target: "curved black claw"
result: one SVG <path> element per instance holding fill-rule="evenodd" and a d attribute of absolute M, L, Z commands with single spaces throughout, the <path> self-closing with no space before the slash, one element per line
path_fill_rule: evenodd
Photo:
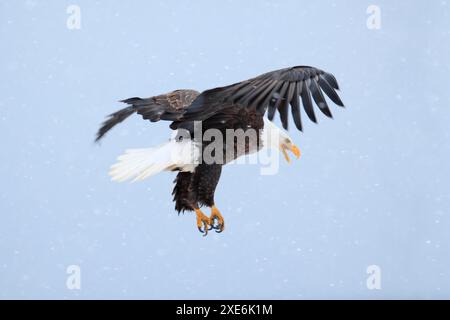
<path fill-rule="evenodd" d="M 220 221 L 217 217 L 213 217 L 211 223 L 212 223 L 211 225 L 212 229 L 215 229 L 215 232 L 218 233 L 222 233 L 224 230 L 224 224 L 222 223 L 220 223 Z"/>
<path fill-rule="evenodd" d="M 214 230 L 215 228 L 216 233 L 221 233 L 224 231 L 225 225 L 224 220 L 220 212 L 217 208 L 217 207 L 213 205 L 211 208 L 211 211 L 210 222 L 213 228 Z"/>
<path fill-rule="evenodd" d="M 215 216 L 213 219 L 212 217 L 211 225 L 212 229 L 217 229 L 219 226 L 219 224 L 216 225 L 216 221 L 218 221 L 218 220 Z"/>
<path fill-rule="evenodd" d="M 212 224 L 212 228 L 213 230 L 214 228 L 216 233 L 220 233 L 223 232 L 224 228 L 223 229 L 223 224 L 220 223 L 218 218 L 214 217 L 216 218 L 213 218 Z M 217 221 L 217 225 L 216 223 Z"/>
<path fill-rule="evenodd" d="M 208 232 L 209 231 L 213 229 L 212 225 L 210 225 L 203 221 L 203 229 L 202 227 L 198 227 L 198 230 L 204 235 L 202 236 L 207 236 Z"/>

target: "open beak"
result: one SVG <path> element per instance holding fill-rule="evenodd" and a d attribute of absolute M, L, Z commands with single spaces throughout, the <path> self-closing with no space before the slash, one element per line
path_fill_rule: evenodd
<path fill-rule="evenodd" d="M 285 146 L 287 145 L 282 144 L 281 143 L 280 148 L 285 158 L 288 163 L 292 163 L 291 162 L 290 158 L 287 152 L 287 150 L 289 150 L 294 154 L 297 159 L 299 158 L 301 154 L 299 148 L 296 146 L 292 144 L 292 146 L 290 147 Z"/>

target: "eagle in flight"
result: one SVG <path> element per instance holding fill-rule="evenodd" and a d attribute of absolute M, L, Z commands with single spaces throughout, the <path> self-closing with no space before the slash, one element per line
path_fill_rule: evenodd
<path fill-rule="evenodd" d="M 140 180 L 163 171 L 178 171 L 173 192 L 175 208 L 178 212 L 191 211 L 196 212 L 197 228 L 205 235 L 212 229 L 219 233 L 223 231 L 225 226 L 224 219 L 215 205 L 214 196 L 223 165 L 243 155 L 258 152 L 264 147 L 278 149 L 282 152 L 288 162 L 290 161 L 287 151 L 291 151 L 298 159 L 300 152 L 285 131 L 271 123 L 277 110 L 284 129 L 288 129 L 289 112 L 291 113 L 296 127 L 302 132 L 302 105 L 305 114 L 313 122 L 317 122 L 314 107 L 314 103 L 325 116 L 333 118 L 324 94 L 338 106 L 345 106 L 336 92 L 340 87 L 332 74 L 310 66 L 296 66 L 266 73 L 251 79 L 223 87 L 207 90 L 201 93 L 194 90 L 176 90 L 172 92 L 147 98 L 131 98 L 121 101 L 129 106 L 108 116 L 98 131 L 96 141 L 100 140 L 113 127 L 135 113 L 152 122 L 163 120 L 171 121 L 170 127 L 174 132 L 170 140 L 155 148 L 127 150 L 111 168 L 110 174 L 115 181 L 124 181 L 129 179 Z M 215 161 L 205 161 L 203 150 L 213 143 L 211 140 L 195 137 L 195 123 L 201 123 L 201 133 L 205 133 L 208 129 L 215 129 L 222 133 L 224 137 L 227 130 L 240 130 L 245 133 L 251 130 L 257 132 L 256 139 L 244 139 L 244 146 L 238 146 L 236 141 L 222 143 L 222 155 L 232 155 L 224 160 L 222 156 L 217 157 Z M 212 209 L 209 217 L 200 210 L 203 205 Z"/>

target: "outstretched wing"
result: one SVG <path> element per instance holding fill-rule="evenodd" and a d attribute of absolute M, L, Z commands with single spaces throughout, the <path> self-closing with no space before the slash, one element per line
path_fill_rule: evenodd
<path fill-rule="evenodd" d="M 196 99 L 200 92 L 193 90 L 176 90 L 172 92 L 148 98 L 131 98 L 120 101 L 129 105 L 129 106 L 110 115 L 108 117 L 102 124 L 97 134 L 96 141 L 98 141 L 110 130 L 116 125 L 124 120 L 134 113 L 138 113 L 145 119 L 154 122 L 161 120 L 177 121 L 181 117 L 187 107 Z"/>
<path fill-rule="evenodd" d="M 137 113 L 141 115 L 143 119 L 155 122 L 161 120 L 169 120 L 173 121 L 178 119 L 178 118 L 184 111 L 195 99 L 199 94 L 199 92 L 192 90 L 176 90 L 172 92 L 148 98 L 131 98 L 120 101 L 130 105 L 135 108 Z"/>
<path fill-rule="evenodd" d="M 307 66 L 297 66 L 267 73 L 251 79 L 228 86 L 208 90 L 199 95 L 183 114 L 181 121 L 204 120 L 220 112 L 225 108 L 229 107 L 230 101 L 236 107 L 249 108 L 263 115 L 268 109 L 268 116 L 271 121 L 278 109 L 284 129 L 288 128 L 288 106 L 291 105 L 291 111 L 296 127 L 302 131 L 301 113 L 300 108 L 302 104 L 309 119 L 313 122 L 317 122 L 313 106 L 313 101 L 326 116 L 331 118 L 332 116 L 323 92 L 336 104 L 343 107 L 343 103 L 336 92 L 339 88 L 337 81 L 333 75 L 316 68 Z"/>

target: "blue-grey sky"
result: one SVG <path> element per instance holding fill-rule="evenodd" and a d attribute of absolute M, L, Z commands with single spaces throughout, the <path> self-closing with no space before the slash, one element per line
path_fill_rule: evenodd
<path fill-rule="evenodd" d="M 449 108 L 450 4 L 446 1 L 419 2 L 403 1 L 112 1 L 23 1 L 1 0 L 0 5 L 0 144 L 0 298 L 166 298 L 170 299 L 273 298 L 450 298 L 450 228 Z M 150 124 L 134 116 L 108 134 L 100 146 L 93 144 L 94 134 L 104 116 L 123 106 L 116 101 L 133 96 L 150 96 L 180 88 L 205 89 L 230 84 L 271 70 L 294 65 L 313 65 L 333 73 L 339 81 L 346 110 L 333 106 L 334 121 L 319 116 L 319 125 L 305 122 L 304 134 L 291 129 L 290 134 L 302 151 L 302 158 L 290 165 L 282 163 L 278 175 L 261 177 L 258 166 L 225 166 L 215 197 L 227 223 L 226 232 L 202 237 L 196 230 L 194 214 L 177 215 L 171 200 L 173 173 L 165 173 L 135 185 L 109 182 L 108 168 L 124 149 L 156 145 L 169 137 L 168 123 Z M 68 290 L 66 269 L 70 264 L 81 267 L 81 290 Z M 367 290 L 367 266 L 378 265 L 381 269 L 381 290 Z M 366 7 L 374 4 L 381 9 L 381 29 L 368 29 Z M 81 29 L 67 29 L 68 7 L 75 4 L 81 9 Z"/>

